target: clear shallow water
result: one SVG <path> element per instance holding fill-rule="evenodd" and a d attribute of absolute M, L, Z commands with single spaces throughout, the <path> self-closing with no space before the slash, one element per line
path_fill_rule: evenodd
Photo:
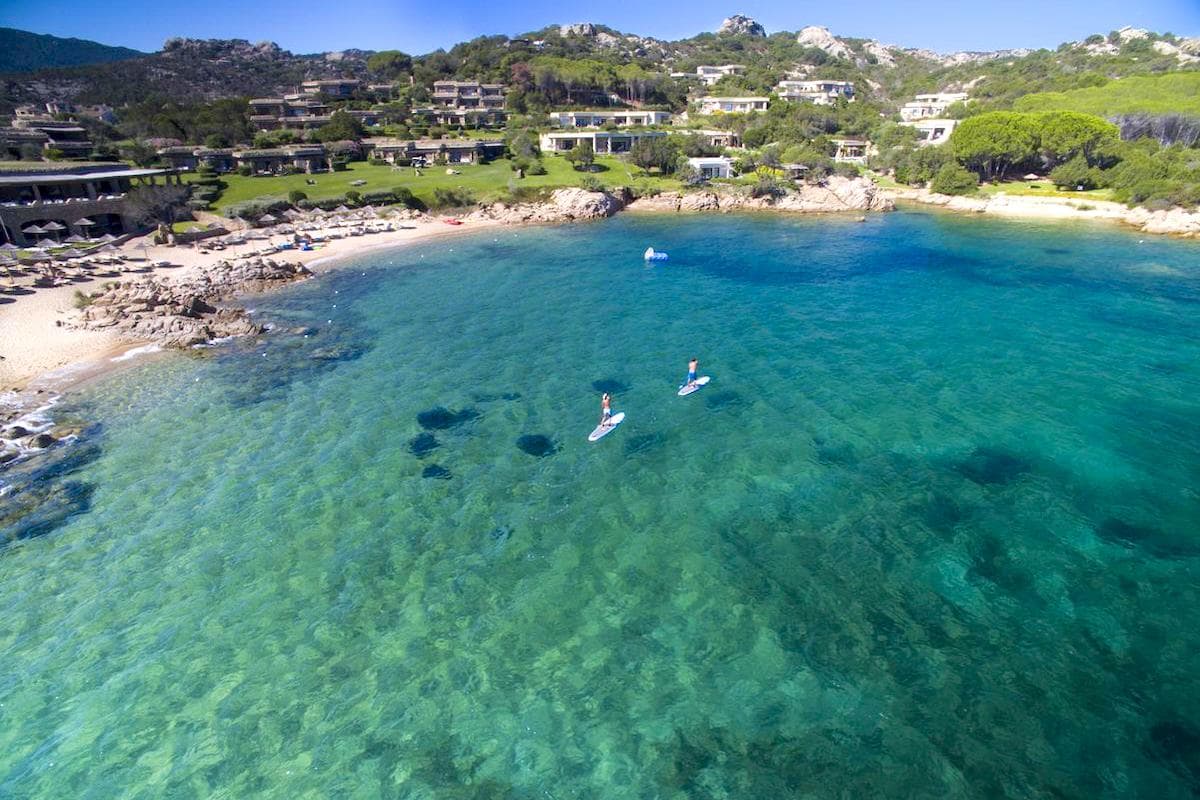
<path fill-rule="evenodd" d="M 21 541 L 0 552 L 0 796 L 17 797 L 761 798 L 766 797 L 1191 797 L 1200 791 L 1200 247 L 1083 226 L 1035 226 L 905 212 L 856 222 L 768 217 L 620 218 L 601 224 L 479 236 L 364 257 L 360 266 L 255 302 L 260 315 L 296 332 L 195 357 L 166 357 L 104 381 L 59 413 L 95 421 L 63 462 L 26 466 L 37 482 L 0 502 L 38 497 L 40 510 L 0 530 Z M 586 444 L 605 387 L 629 419 L 598 445 Z M 673 394 L 693 353 L 714 383 L 686 400 Z M 668 265 L 646 268 L 639 256 L 648 243 L 673 255 Z"/>

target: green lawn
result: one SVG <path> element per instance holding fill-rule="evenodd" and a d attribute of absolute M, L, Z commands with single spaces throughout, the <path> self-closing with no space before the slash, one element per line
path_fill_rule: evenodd
<path fill-rule="evenodd" d="M 348 171 L 308 175 L 296 175 L 273 177 L 246 177 L 235 174 L 223 176 L 222 180 L 228 185 L 214 206 L 218 212 L 237 204 L 263 198 L 286 199 L 291 190 L 303 191 L 312 201 L 338 197 L 353 189 L 363 193 L 405 187 L 427 203 L 432 201 L 434 189 L 464 189 L 473 193 L 478 201 L 497 200 L 508 194 L 511 182 L 514 187 L 558 187 L 579 185 L 588 173 L 577 172 L 562 157 L 546 156 L 542 159 L 548 174 L 517 180 L 508 160 L 502 159 L 480 165 L 455 165 L 458 175 L 447 174 L 445 166 L 422 168 L 419 178 L 412 168 L 394 168 L 359 162 L 350 163 Z M 615 157 L 596 157 L 602 171 L 590 173 L 606 187 L 629 186 L 652 186 L 660 190 L 679 189 L 679 182 L 669 178 L 651 177 Z M 366 182 L 360 186 L 350 185 L 359 179 Z"/>

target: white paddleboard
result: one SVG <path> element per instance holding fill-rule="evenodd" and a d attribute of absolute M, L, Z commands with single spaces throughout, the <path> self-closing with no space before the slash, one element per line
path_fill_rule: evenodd
<path fill-rule="evenodd" d="M 610 432 L 624 420 L 625 416 L 625 412 L 619 412 L 612 415 L 606 423 L 598 426 L 588 435 L 588 442 L 596 442 Z"/>
<path fill-rule="evenodd" d="M 700 376 L 693 383 L 682 385 L 677 393 L 679 397 L 686 396 L 698 390 L 710 381 L 710 376 Z"/>

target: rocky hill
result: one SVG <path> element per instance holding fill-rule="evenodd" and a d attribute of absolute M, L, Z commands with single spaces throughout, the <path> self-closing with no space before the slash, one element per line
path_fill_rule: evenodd
<path fill-rule="evenodd" d="M 10 28 L 0 28 L 0 72 L 26 72 L 44 69 L 111 62 L 144 56 L 142 52 L 128 48 L 104 45 L 93 41 L 36 34 Z"/>
<path fill-rule="evenodd" d="M 118 106 L 156 96 L 180 100 L 212 99 L 221 97 L 274 94 L 295 86 L 304 80 L 360 74 L 365 71 L 366 51 L 351 51 L 313 55 L 295 55 L 270 42 L 253 44 L 245 40 L 205 40 L 174 38 L 167 41 L 160 52 L 111 63 L 43 70 L 28 73 L 3 75 L 0 79 L 5 105 L 52 100 L 69 100 L 81 104 L 102 103 Z"/>
<path fill-rule="evenodd" d="M 769 32 L 753 18 L 735 13 L 713 30 L 684 40 L 667 41 L 625 33 L 591 21 L 554 25 L 517 37 L 485 36 L 413 59 L 413 79 L 419 87 L 441 78 L 474 78 L 512 83 L 514 65 L 535 65 L 556 59 L 559 70 L 568 61 L 594 72 L 597 64 L 616 70 L 641 70 L 640 81 L 652 75 L 665 82 L 669 72 L 691 72 L 698 64 L 742 63 L 748 67 L 747 78 L 730 89 L 763 93 L 788 72 L 856 81 L 860 97 L 891 106 L 914 92 L 969 87 L 973 96 L 1002 105 L 1030 92 L 1069 91 L 1118 78 L 1200 68 L 1200 41 L 1130 28 L 1061 45 L 1054 50 L 1011 49 L 946 53 L 835 34 L 826 27 L 811 25 L 794 32 Z M 356 50 L 308 55 L 293 54 L 268 41 L 169 39 L 160 52 L 111 63 L 0 75 L 1 113 L 16 103 L 55 100 L 121 105 L 157 96 L 181 101 L 277 94 L 308 79 L 342 77 L 380 79 L 367 71 L 369 52 Z M 672 91 L 659 87 L 657 103 L 677 106 L 690 86 L 682 84 Z"/>

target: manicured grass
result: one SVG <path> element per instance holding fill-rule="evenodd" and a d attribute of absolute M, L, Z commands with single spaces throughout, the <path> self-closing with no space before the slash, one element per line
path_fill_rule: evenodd
<path fill-rule="evenodd" d="M 978 191 L 978 196 L 992 196 L 1002 193 L 1010 195 L 1065 198 L 1070 199 L 1106 201 L 1111 199 L 1111 192 L 1107 189 L 1099 189 L 1080 191 L 1060 191 L 1050 181 L 1011 181 L 1009 182 L 981 185 Z"/>
<path fill-rule="evenodd" d="M 1134 76 L 1113 80 L 1103 86 L 1086 88 L 1063 92 L 1047 92 L 1030 94 L 1018 99 L 1015 104 L 1016 110 L 1028 112 L 1041 111 L 1073 111 L 1103 116 L 1132 113 L 1171 113 L 1200 114 L 1200 72 L 1192 71 L 1154 76 Z"/>
<path fill-rule="evenodd" d="M 303 191 L 310 200 L 319 200 L 340 197 L 350 190 L 364 193 L 406 187 L 426 203 L 432 203 L 435 188 L 469 190 L 480 202 L 506 197 L 511 187 L 554 188 L 579 185 L 590 174 L 606 187 L 628 186 L 651 187 L 661 190 L 679 189 L 680 183 L 672 179 L 646 176 L 638 169 L 614 157 L 599 157 L 595 160 L 601 171 L 590 173 L 576 172 L 564 158 L 546 155 L 542 160 L 548 174 L 517 179 L 508 160 L 502 159 L 486 164 L 453 166 L 460 174 L 447 174 L 447 166 L 422 167 L 420 177 L 409 167 L 395 169 L 361 162 L 350 163 L 348 171 L 308 175 L 296 175 L 272 177 L 246 177 L 234 174 L 221 177 L 227 186 L 214 206 L 219 213 L 230 206 L 264 198 L 285 199 L 292 190 Z M 363 186 L 350 185 L 357 180 L 367 181 Z"/>

